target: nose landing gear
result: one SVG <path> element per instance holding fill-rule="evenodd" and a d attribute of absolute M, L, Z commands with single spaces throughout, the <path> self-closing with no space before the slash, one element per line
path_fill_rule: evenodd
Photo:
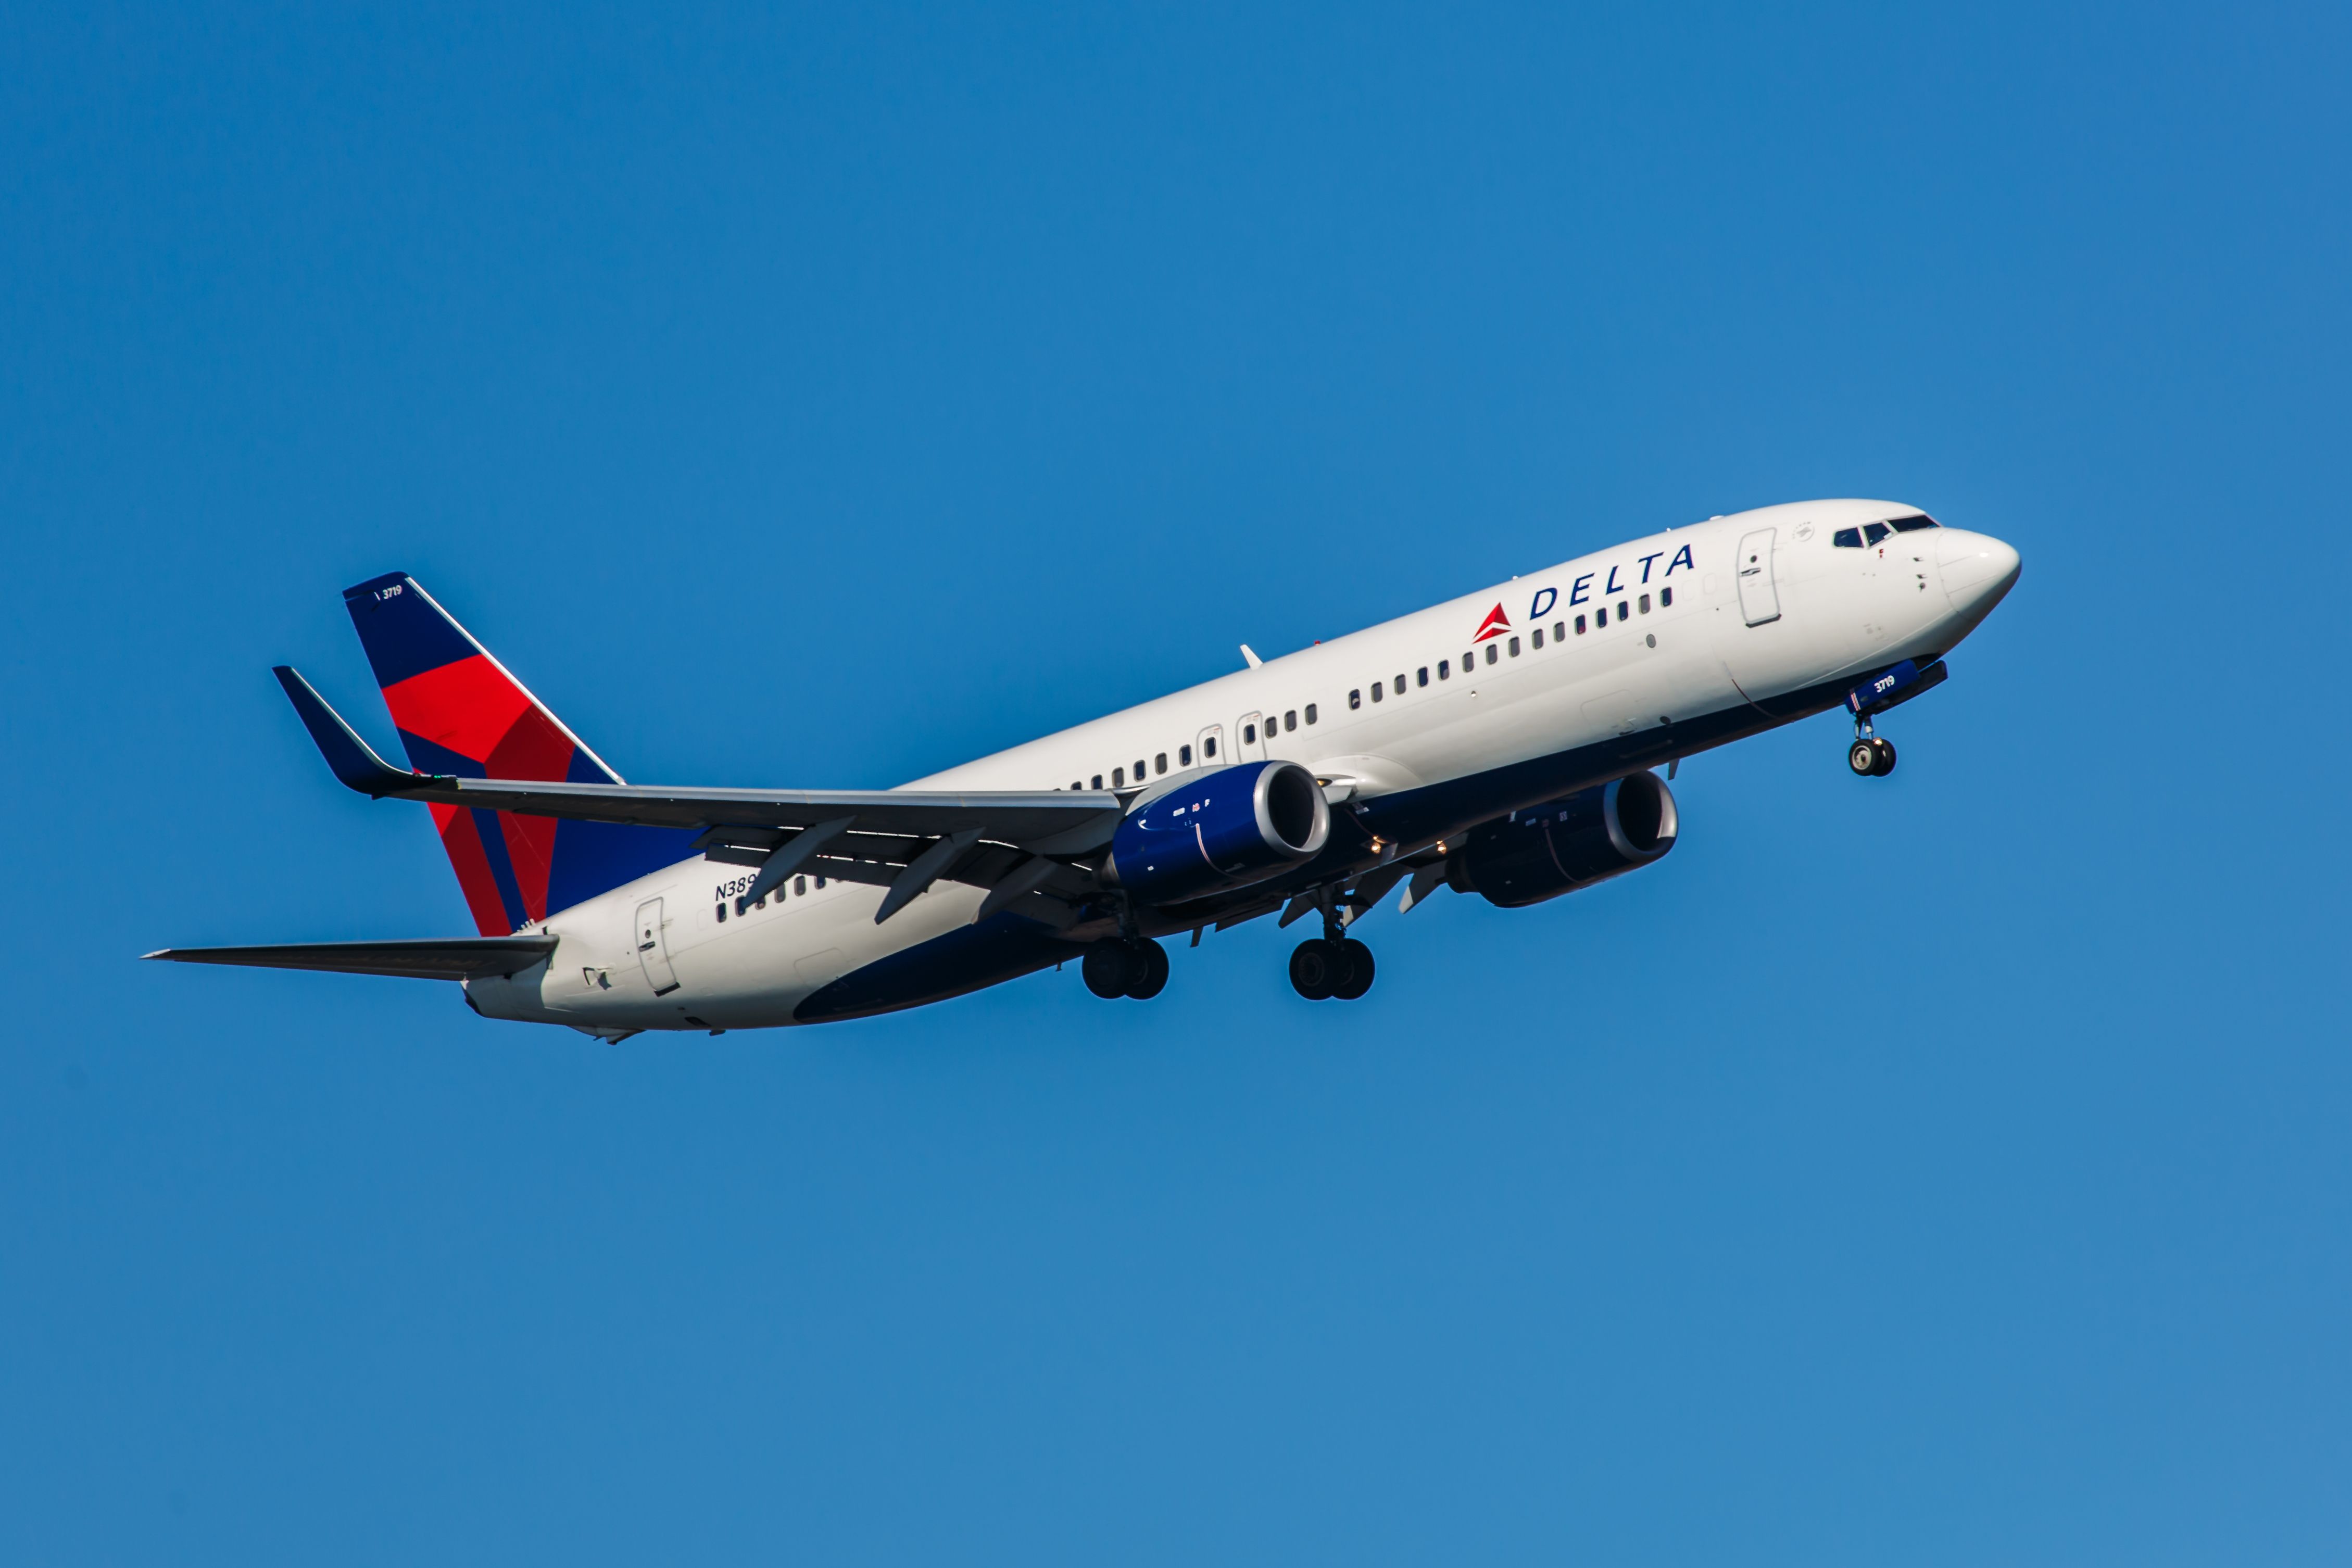
<path fill-rule="evenodd" d="M 1856 734 L 1848 754 L 1849 767 L 1855 775 L 1863 777 L 1883 777 L 1892 773 L 1896 764 L 1896 751 L 1892 743 L 1876 736 L 1869 719 L 1863 716 L 1856 721 Z"/>
<path fill-rule="evenodd" d="M 1910 659 L 1902 660 L 1846 694 L 1845 706 L 1855 715 L 1855 736 L 1848 753 L 1849 768 L 1859 777 L 1883 777 L 1892 773 L 1897 758 L 1893 745 L 1874 733 L 1872 717 L 1922 695 L 1941 684 L 1948 675 L 1948 667 L 1939 656 L 1922 668 Z"/>

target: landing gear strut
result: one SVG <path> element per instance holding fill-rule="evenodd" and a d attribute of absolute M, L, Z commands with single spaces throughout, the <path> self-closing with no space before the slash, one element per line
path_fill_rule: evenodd
<path fill-rule="evenodd" d="M 1136 937 L 1098 942 L 1087 948 L 1081 963 L 1082 977 L 1089 991 L 1098 998 L 1150 999 L 1162 991 L 1170 975 L 1170 963 L 1163 947 L 1150 938 Z"/>
<path fill-rule="evenodd" d="M 1857 717 L 1855 737 L 1849 750 L 1848 758 L 1851 770 L 1860 777 L 1883 777 L 1892 773 L 1896 764 L 1896 752 L 1892 743 L 1877 736 L 1869 717 Z"/>

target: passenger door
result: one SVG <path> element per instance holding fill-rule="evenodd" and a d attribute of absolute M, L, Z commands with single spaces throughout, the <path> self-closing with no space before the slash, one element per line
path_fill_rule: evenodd
<path fill-rule="evenodd" d="M 637 907 L 635 929 L 635 946 L 645 975 L 657 998 L 679 988 L 667 950 L 663 898 L 654 898 L 644 902 Z"/>
<path fill-rule="evenodd" d="M 1777 621 L 1780 614 L 1774 578 L 1773 547 L 1777 529 L 1767 528 L 1746 534 L 1739 543 L 1737 568 L 1738 595 L 1746 625 L 1753 627 Z"/>

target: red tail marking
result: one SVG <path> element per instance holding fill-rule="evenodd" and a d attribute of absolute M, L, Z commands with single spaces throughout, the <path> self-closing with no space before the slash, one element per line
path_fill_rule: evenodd
<path fill-rule="evenodd" d="M 499 744 L 532 706 L 530 699 L 485 656 L 476 655 L 417 674 L 384 689 L 383 695 L 396 725 L 403 730 L 475 760 L 486 762 Z"/>
<path fill-rule="evenodd" d="M 510 934 L 507 913 L 470 811 L 437 803 L 429 808 L 480 936 L 503 936 Z"/>

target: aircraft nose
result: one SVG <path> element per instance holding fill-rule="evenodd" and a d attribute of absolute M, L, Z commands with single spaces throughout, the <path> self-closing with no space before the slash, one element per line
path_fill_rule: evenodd
<path fill-rule="evenodd" d="M 1955 610 L 1963 613 L 1988 612 L 2014 585 L 2021 570 L 2021 558 L 2014 547 L 1989 535 L 1948 528 L 1939 530 L 1937 559 L 1942 584 Z"/>

